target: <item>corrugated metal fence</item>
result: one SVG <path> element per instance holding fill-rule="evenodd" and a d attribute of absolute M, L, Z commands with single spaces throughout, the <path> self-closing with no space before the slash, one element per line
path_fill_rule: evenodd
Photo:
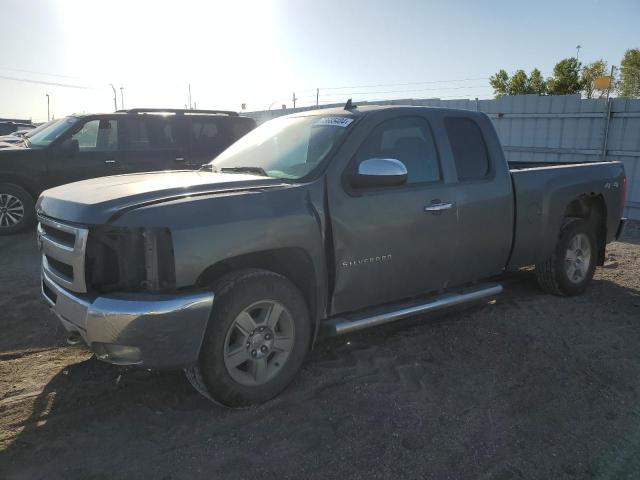
<path fill-rule="evenodd" d="M 628 181 L 627 205 L 625 211 L 625 216 L 640 220 L 640 100 L 623 98 L 605 99 L 581 99 L 578 95 L 552 96 L 525 95 L 504 97 L 492 100 L 464 100 L 408 99 L 388 101 L 369 102 L 375 104 L 437 106 L 481 111 L 487 113 L 494 123 L 503 145 L 507 159 L 511 161 L 550 162 L 583 162 L 607 160 L 617 160 L 624 163 Z M 260 123 L 275 117 L 299 111 L 311 110 L 316 107 L 252 112 L 244 113 Z M 357 102 L 361 105 L 368 102 Z"/>

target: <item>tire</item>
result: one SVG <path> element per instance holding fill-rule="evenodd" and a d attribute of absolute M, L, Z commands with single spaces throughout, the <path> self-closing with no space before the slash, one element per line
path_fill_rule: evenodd
<path fill-rule="evenodd" d="M 194 387 L 207 398 L 225 406 L 234 407 L 243 407 L 267 401 L 282 392 L 295 377 L 308 352 L 311 330 L 308 308 L 300 291 L 286 278 L 273 272 L 262 270 L 244 270 L 229 274 L 214 285 L 215 298 L 211 317 L 205 334 L 198 364 L 186 369 L 186 376 Z"/>
<path fill-rule="evenodd" d="M 597 245 L 595 232 L 592 225 L 582 219 L 572 219 L 562 228 L 554 255 L 544 262 L 536 264 L 535 270 L 538 283 L 542 290 L 553 295 L 564 296 L 574 296 L 583 293 L 592 280 L 595 270 L 597 259 Z"/>
<path fill-rule="evenodd" d="M 35 223 L 35 203 L 33 197 L 24 189 L 17 185 L 9 183 L 0 183 L 0 235 L 11 235 L 27 229 Z"/>

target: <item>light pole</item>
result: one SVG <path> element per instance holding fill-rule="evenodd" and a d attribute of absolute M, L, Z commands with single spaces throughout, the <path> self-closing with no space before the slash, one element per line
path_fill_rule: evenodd
<path fill-rule="evenodd" d="M 118 110 L 117 105 L 117 99 L 116 90 L 113 84 L 109 84 L 112 89 L 113 93 L 114 108 L 114 112 Z"/>
<path fill-rule="evenodd" d="M 123 93 L 124 87 L 121 86 L 120 88 L 121 98 L 121 109 L 123 109 L 124 111 L 124 108 Z"/>
<path fill-rule="evenodd" d="M 50 97 L 48 93 L 46 95 L 45 93 L 47 100 L 47 122 L 51 121 L 50 120 Z"/>

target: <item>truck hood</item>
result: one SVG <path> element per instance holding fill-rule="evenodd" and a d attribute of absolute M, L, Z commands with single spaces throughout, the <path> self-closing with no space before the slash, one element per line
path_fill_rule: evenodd
<path fill-rule="evenodd" d="M 108 222 L 115 216 L 129 210 L 139 207 L 196 195 L 205 195 L 233 191 L 243 191 L 284 185 L 280 180 L 256 175 L 231 173 L 218 173 L 203 171 L 165 171 L 147 173 L 122 175 L 98 178 L 67 184 L 44 191 L 37 201 L 36 208 L 38 214 L 65 221 L 83 224 L 103 224 Z"/>

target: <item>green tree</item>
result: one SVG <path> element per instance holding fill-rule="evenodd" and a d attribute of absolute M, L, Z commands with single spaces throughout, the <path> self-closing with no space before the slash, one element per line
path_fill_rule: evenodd
<path fill-rule="evenodd" d="M 531 72 L 529 79 L 529 89 L 532 93 L 541 94 L 539 95 L 547 94 L 547 83 L 544 79 L 540 71 L 535 67 Z"/>
<path fill-rule="evenodd" d="M 575 57 L 570 57 L 572 58 L 563 59 L 554 66 L 553 76 L 547 80 L 547 85 L 549 93 L 553 95 L 562 95 L 579 93 L 582 89 L 582 83 L 580 77 L 580 69 L 581 65 Z"/>
<path fill-rule="evenodd" d="M 606 95 L 607 89 L 598 89 L 594 84 L 595 79 L 599 77 L 603 77 L 609 74 L 606 61 L 600 59 L 583 66 L 581 70 L 581 81 L 582 83 L 584 96 L 588 99 L 595 98 L 601 98 Z"/>
<path fill-rule="evenodd" d="M 505 70 L 502 69 L 494 75 L 490 77 L 490 85 L 493 87 L 495 96 L 498 97 L 508 95 L 509 87 L 509 76 Z"/>
<path fill-rule="evenodd" d="M 619 96 L 623 97 L 640 98 L 640 49 L 627 49 L 621 62 L 620 71 L 620 80 L 618 86 L 618 90 Z"/>
<path fill-rule="evenodd" d="M 529 77 L 524 70 L 518 69 L 510 78 L 505 70 L 501 70 L 490 78 L 490 84 L 494 89 L 494 94 L 498 97 L 506 95 L 537 94 L 546 94 L 546 83 L 538 69 L 532 70 Z"/>

